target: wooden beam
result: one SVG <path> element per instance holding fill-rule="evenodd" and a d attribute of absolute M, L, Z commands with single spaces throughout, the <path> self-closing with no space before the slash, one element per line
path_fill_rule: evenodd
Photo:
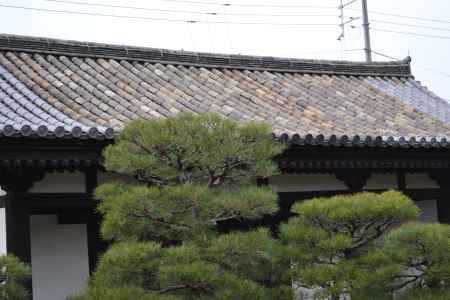
<path fill-rule="evenodd" d="M 93 208 L 92 196 L 88 194 L 82 193 L 71 193 L 67 194 L 61 193 L 43 193 L 33 194 L 27 193 L 22 196 L 29 201 L 30 205 L 30 214 L 58 214 L 62 211 L 75 210 L 82 209 L 89 210 Z"/>

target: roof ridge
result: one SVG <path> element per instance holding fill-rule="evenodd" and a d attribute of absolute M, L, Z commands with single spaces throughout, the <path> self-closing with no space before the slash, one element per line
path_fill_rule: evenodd
<path fill-rule="evenodd" d="M 412 77 L 410 62 L 412 58 L 408 57 L 401 61 L 381 62 L 370 63 L 332 60 L 320 60 L 244 55 L 206 53 L 143 47 L 85 42 L 38 37 L 4 34 L 0 34 L 0 51 L 15 51 L 41 53 L 70 56 L 97 57 L 161 63 L 196 66 L 214 68 L 222 68 L 252 70 L 323 74 L 366 76 Z"/>

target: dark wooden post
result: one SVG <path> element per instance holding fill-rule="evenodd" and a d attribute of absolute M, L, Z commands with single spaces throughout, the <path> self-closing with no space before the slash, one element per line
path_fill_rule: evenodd
<path fill-rule="evenodd" d="M 0 170 L 0 186 L 6 191 L 5 210 L 7 253 L 15 256 L 23 262 L 31 265 L 32 261 L 31 256 L 30 217 L 30 204 L 28 198 L 24 197 L 26 192 L 32 187 L 35 182 L 41 180 L 45 174 L 45 170 L 35 169 L 16 169 L 12 170 Z M 32 294 L 32 281 L 30 280 L 27 285 L 31 296 Z"/>
<path fill-rule="evenodd" d="M 444 171 L 435 171 L 429 173 L 430 177 L 438 183 L 440 190 L 438 199 L 436 199 L 437 203 L 438 215 L 438 219 L 440 223 L 445 223 L 450 224 L 450 177 L 448 173 Z"/>
<path fill-rule="evenodd" d="M 7 253 L 14 255 L 27 264 L 31 264 L 31 252 L 30 229 L 29 204 L 28 201 L 22 198 L 21 193 L 12 190 L 6 189 L 7 194 L 5 204 L 6 227 Z"/>
<path fill-rule="evenodd" d="M 31 265 L 31 247 L 30 228 L 29 201 L 23 198 L 23 192 L 6 188 L 7 195 L 6 196 L 5 207 L 6 227 L 7 253 L 14 255 L 24 262 Z"/>
<path fill-rule="evenodd" d="M 91 274 L 95 271 L 99 257 L 107 248 L 107 243 L 102 240 L 100 232 L 101 216 L 96 212 L 97 202 L 94 198 L 94 192 L 98 185 L 98 173 L 97 167 L 93 167 L 85 170 L 86 188 L 86 193 L 90 196 L 91 206 L 88 221 L 87 227 L 88 235 L 88 246 L 89 268 Z"/>
<path fill-rule="evenodd" d="M 407 189 L 406 182 L 406 173 L 403 171 L 398 171 L 397 173 L 396 171 L 397 183 L 397 187 L 399 191 L 405 191 Z"/>
<path fill-rule="evenodd" d="M 16 168 L 18 169 L 0 170 L 0 184 L 7 194 L 5 204 L 6 225 L 7 245 L 7 252 L 16 256 L 24 262 L 31 264 L 30 229 L 30 217 L 29 219 L 30 206 L 25 194 L 33 185 L 37 181 L 41 180 L 45 174 L 44 170 L 32 168 L 28 169 Z"/>

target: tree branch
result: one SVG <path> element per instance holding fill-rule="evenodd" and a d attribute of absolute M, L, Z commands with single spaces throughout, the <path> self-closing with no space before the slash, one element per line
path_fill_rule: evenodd
<path fill-rule="evenodd" d="M 146 209 L 144 209 L 144 214 L 140 214 L 133 212 L 130 213 L 131 216 L 137 218 L 145 218 L 149 219 L 154 222 L 166 225 L 173 227 L 177 227 L 187 229 L 192 229 L 192 227 L 188 225 L 184 224 L 178 224 L 167 221 L 164 219 L 160 217 L 154 216 L 151 212 Z"/>
<path fill-rule="evenodd" d="M 227 216 L 227 212 L 221 212 L 218 214 L 213 218 L 209 221 L 216 226 L 218 222 L 228 221 L 230 220 L 239 219 L 240 217 L 241 216 L 237 213 L 231 213 L 231 214 Z"/>
<path fill-rule="evenodd" d="M 206 284 L 200 284 L 194 285 L 186 284 L 182 284 L 180 285 L 170 286 L 161 290 L 157 291 L 158 294 L 163 294 L 179 290 L 188 289 L 197 290 L 201 290 L 206 291 L 208 287 L 208 285 Z"/>
<path fill-rule="evenodd" d="M 422 274 L 416 275 L 398 275 L 394 277 L 397 278 L 410 278 L 412 279 L 403 282 L 403 283 L 396 285 L 391 286 L 391 289 L 395 291 L 395 290 L 399 290 L 419 280 L 423 277 L 423 272 Z"/>

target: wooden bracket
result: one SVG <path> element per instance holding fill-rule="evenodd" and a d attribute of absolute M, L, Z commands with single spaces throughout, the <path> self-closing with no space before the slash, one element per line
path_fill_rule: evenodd
<path fill-rule="evenodd" d="M 362 191 L 363 189 L 366 185 L 368 180 L 371 176 L 371 172 L 368 170 L 338 170 L 336 173 L 336 178 L 341 181 L 343 181 L 348 188 L 352 191 Z"/>
<path fill-rule="evenodd" d="M 6 191 L 11 191 L 23 193 L 30 189 L 34 184 L 34 183 L 43 179 L 46 173 L 45 169 L 39 168 L 23 168 L 11 169 L 0 169 L 0 186 Z"/>

